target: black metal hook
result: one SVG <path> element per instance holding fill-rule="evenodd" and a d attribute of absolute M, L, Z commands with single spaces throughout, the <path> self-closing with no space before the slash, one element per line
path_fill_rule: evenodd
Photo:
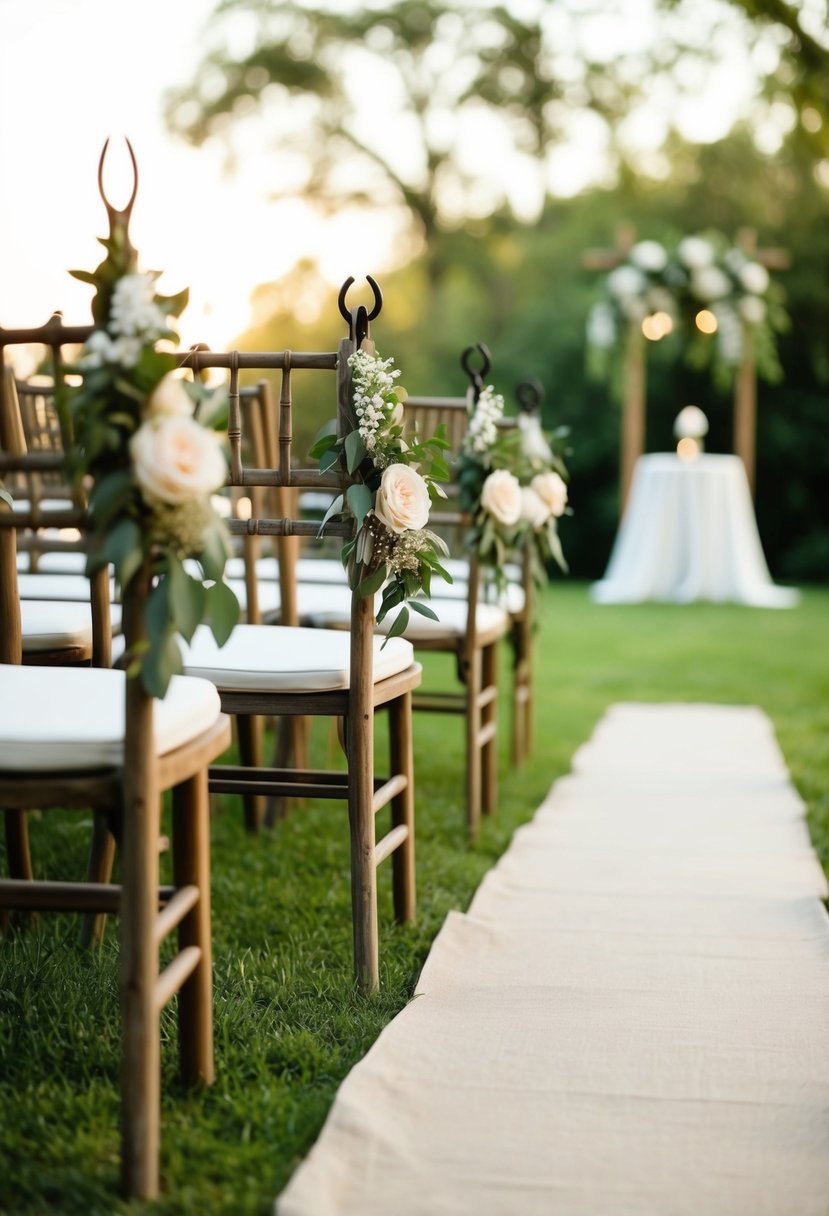
<path fill-rule="evenodd" d="M 98 172 L 98 183 L 99 191 L 110 221 L 110 227 L 113 232 L 119 221 L 127 229 L 137 194 L 138 186 L 138 170 L 136 157 L 129 139 L 125 139 L 132 165 L 134 178 L 132 192 L 127 204 L 123 209 L 116 209 L 109 201 L 104 188 L 103 173 L 105 160 L 109 144 L 109 137 L 104 144 L 99 161 Z"/>
<path fill-rule="evenodd" d="M 370 313 L 363 304 L 349 310 L 346 306 L 346 296 L 349 289 L 355 280 L 353 276 L 348 278 L 341 287 L 338 298 L 338 307 L 341 315 L 349 326 L 349 337 L 359 346 L 363 340 L 369 337 L 369 323 L 380 314 L 383 303 L 383 298 L 381 290 L 375 279 L 371 275 L 367 275 L 366 279 L 372 289 L 374 300 L 374 305 Z"/>
<path fill-rule="evenodd" d="M 489 372 L 491 365 L 491 357 L 488 348 L 481 342 L 466 348 L 461 357 L 461 365 L 469 378 L 473 389 L 475 402 L 484 388 L 484 378 Z M 476 351 L 480 354 L 482 362 L 480 368 L 473 368 L 470 363 L 470 358 Z"/>
<path fill-rule="evenodd" d="M 538 414 L 545 396 L 544 386 L 536 378 L 528 378 L 517 385 L 515 393 L 519 408 L 524 414 Z"/>

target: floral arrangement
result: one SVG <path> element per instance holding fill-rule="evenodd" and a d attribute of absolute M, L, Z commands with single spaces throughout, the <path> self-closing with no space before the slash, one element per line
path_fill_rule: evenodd
<path fill-rule="evenodd" d="M 170 321 L 184 310 L 188 292 L 166 297 L 156 292 L 157 273 L 140 273 L 128 235 L 125 213 L 111 213 L 111 236 L 101 239 L 107 255 L 94 272 L 71 272 L 96 288 L 92 306 L 94 326 L 74 367 L 80 382 L 63 390 L 60 407 L 68 410 L 75 442 L 66 457 L 72 477 L 88 491 L 90 538 L 87 574 L 111 562 L 123 594 L 141 568 L 149 562 L 153 580 L 145 611 L 147 641 L 128 656 L 130 675 L 139 676 L 148 694 L 164 697 L 171 677 L 183 669 L 177 636 L 189 641 L 200 621 L 207 619 L 220 646 L 226 640 L 238 618 L 238 602 L 222 578 L 229 545 L 225 527 L 211 504 L 211 494 L 226 483 L 228 466 L 217 434 L 197 421 L 196 411 L 203 389 L 176 376 L 179 359 L 162 345 L 177 338 Z M 193 577 L 183 563 L 196 558 L 203 577 Z"/>
<path fill-rule="evenodd" d="M 449 468 L 442 454 L 449 446 L 441 429 L 430 439 L 404 438 L 404 403 L 407 393 L 397 382 L 400 375 L 391 358 L 382 359 L 373 351 L 373 344 L 366 342 L 348 358 L 353 384 L 353 429 L 338 435 L 335 421 L 322 430 L 309 455 L 318 461 L 322 473 L 338 466 L 350 482 L 345 492 L 331 503 L 319 532 L 332 517 L 353 518 L 355 534 L 343 547 L 342 558 L 352 588 L 365 597 L 383 590 L 376 620 L 379 624 L 392 608 L 402 605 L 388 631 L 389 638 L 404 633 L 409 623 L 410 609 L 437 621 L 437 614 L 417 596 L 430 596 L 432 575 L 453 581 L 439 560 L 449 552 L 443 540 L 427 527 L 432 501 L 446 495 L 439 483 L 449 478 Z"/>
<path fill-rule="evenodd" d="M 683 328 L 692 335 L 686 353 L 690 364 L 700 367 L 711 364 L 716 381 L 726 386 L 732 379 L 750 341 L 760 376 L 774 382 L 781 378 L 775 335 L 788 327 L 788 318 L 782 303 L 782 289 L 772 281 L 766 268 L 746 251 L 730 244 L 719 234 L 683 237 L 672 249 L 652 239 L 635 243 L 623 261 L 606 275 L 602 298 L 592 307 L 587 320 L 588 369 L 594 376 L 607 377 L 621 346 L 634 335 L 657 341 Z"/>
<path fill-rule="evenodd" d="M 520 415 L 514 428 L 507 429 L 499 425 L 504 413 L 504 399 L 491 385 L 483 388 L 470 410 L 469 423 L 458 462 L 459 502 L 473 518 L 468 543 L 500 590 L 507 584 L 503 567 L 511 554 L 528 549 L 537 582 L 547 581 L 547 563 L 554 560 L 563 571 L 568 571 L 558 532 L 558 520 L 568 512 L 568 474 L 559 449 L 568 433 L 564 428 L 547 437 L 535 413 Z"/>

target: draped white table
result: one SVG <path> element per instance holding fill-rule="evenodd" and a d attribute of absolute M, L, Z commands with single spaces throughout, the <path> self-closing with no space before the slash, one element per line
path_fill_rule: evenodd
<path fill-rule="evenodd" d="M 629 500 L 613 548 L 605 577 L 591 587 L 591 597 L 601 605 L 656 601 L 683 603 L 699 600 L 740 603 L 757 607 L 792 607 L 799 601 L 798 591 L 772 584 L 760 541 L 744 466 L 738 456 L 705 454 L 686 461 L 670 452 L 642 456 L 636 464 Z"/>

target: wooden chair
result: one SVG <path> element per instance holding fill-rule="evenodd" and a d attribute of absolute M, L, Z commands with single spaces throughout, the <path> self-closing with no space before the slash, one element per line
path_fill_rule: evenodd
<path fill-rule="evenodd" d="M 512 659 L 510 758 L 513 764 L 518 765 L 529 755 L 533 744 L 533 689 L 532 652 L 534 633 L 534 587 L 529 556 L 525 551 L 507 565 L 508 586 L 498 602 L 508 612 Z M 423 433 L 430 433 L 440 423 L 446 427 L 452 457 L 457 459 L 468 424 L 469 404 L 466 397 L 429 397 L 413 395 L 406 401 L 406 419 Z M 449 527 L 454 552 L 463 552 L 468 521 L 457 512 L 448 518 L 445 514 L 444 523 Z M 468 560 L 454 558 L 446 564 L 454 580 L 452 595 L 465 594 L 468 575 Z M 517 421 L 511 417 L 501 419 L 501 425 L 506 429 L 514 427 Z M 443 585 L 435 591 L 439 599 L 449 594 Z"/>
<path fill-rule="evenodd" d="M 217 650 L 207 629 L 200 628 L 185 651 L 185 671 L 211 680 L 219 690 L 223 709 L 240 723 L 259 717 L 333 717 L 341 720 L 347 772 L 264 766 L 254 730 L 246 733 L 244 764 L 211 768 L 211 791 L 273 797 L 316 797 L 346 800 L 350 831 L 354 961 L 356 978 L 363 988 L 376 989 L 379 983 L 376 867 L 391 854 L 395 914 L 401 922 L 413 919 L 415 908 L 414 865 L 414 789 L 412 743 L 412 691 L 421 681 L 421 666 L 414 662 L 411 643 L 394 638 L 381 650 L 382 639 L 375 636 L 373 603 L 354 594 L 351 600 L 350 631 L 309 629 L 285 624 L 239 624 L 224 649 Z M 220 367 L 229 372 L 231 486 L 282 490 L 284 504 L 301 487 L 345 489 L 340 474 L 292 467 L 292 372 L 303 368 L 330 375 L 340 426 L 350 412 L 352 392 L 347 360 L 356 344 L 349 336 L 331 353 L 218 353 L 195 349 L 186 359 L 195 372 Z M 277 458 L 269 469 L 244 465 L 240 373 L 248 370 L 281 372 Z M 286 538 L 317 536 L 318 524 L 279 515 L 263 519 L 252 515 L 248 520 L 230 519 L 230 530 L 237 535 Z M 380 708 L 388 710 L 391 774 L 385 779 L 374 775 L 374 719 Z M 390 803 L 392 827 L 379 841 L 376 836 L 375 815 Z M 350 537 L 352 525 L 335 522 L 325 527 L 327 536 Z"/>
<path fill-rule="evenodd" d="M 0 794 L 7 834 L 16 832 L 28 808 L 91 807 L 108 816 L 121 845 L 122 883 L 34 881 L 29 877 L 0 878 L 0 909 L 120 914 L 121 939 L 122 1077 L 122 1184 L 127 1195 L 151 1199 L 157 1195 L 160 1124 L 160 1011 L 177 992 L 181 1075 L 186 1083 L 210 1084 L 213 1079 L 211 935 L 210 916 L 208 765 L 230 745 L 230 726 L 211 683 L 177 676 L 163 702 L 152 701 L 137 681 L 111 669 L 22 665 L 20 610 L 17 593 L 15 532 L 37 522 L 31 512 L 13 512 L 0 503 Z M 88 334 L 51 323 L 39 330 L 0 330 L 0 356 L 10 344 L 40 342 L 59 354 L 65 345 Z M 144 637 L 143 610 L 151 574 L 146 567 L 131 581 L 125 606 L 127 641 L 131 647 Z M 161 887 L 158 874 L 161 794 L 172 789 L 173 884 Z M 61 461 L 54 453 L 15 456 L 0 455 L 0 472 L 59 471 Z M 162 970 L 158 948 L 174 929 L 178 934 L 178 952 Z M 62 512 L 58 525 L 83 528 L 84 515 L 75 508 Z"/>

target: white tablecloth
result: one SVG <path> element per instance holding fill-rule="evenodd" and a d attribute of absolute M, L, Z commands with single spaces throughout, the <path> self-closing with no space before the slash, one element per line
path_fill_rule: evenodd
<path fill-rule="evenodd" d="M 738 456 L 705 454 L 686 461 L 669 452 L 642 456 L 636 464 L 631 492 L 604 578 L 591 587 L 591 598 L 603 604 L 661 601 L 684 603 L 699 600 L 721 602 L 730 601 L 758 607 L 791 607 L 799 601 L 798 591 L 772 584 L 759 537 L 744 466 Z"/>

